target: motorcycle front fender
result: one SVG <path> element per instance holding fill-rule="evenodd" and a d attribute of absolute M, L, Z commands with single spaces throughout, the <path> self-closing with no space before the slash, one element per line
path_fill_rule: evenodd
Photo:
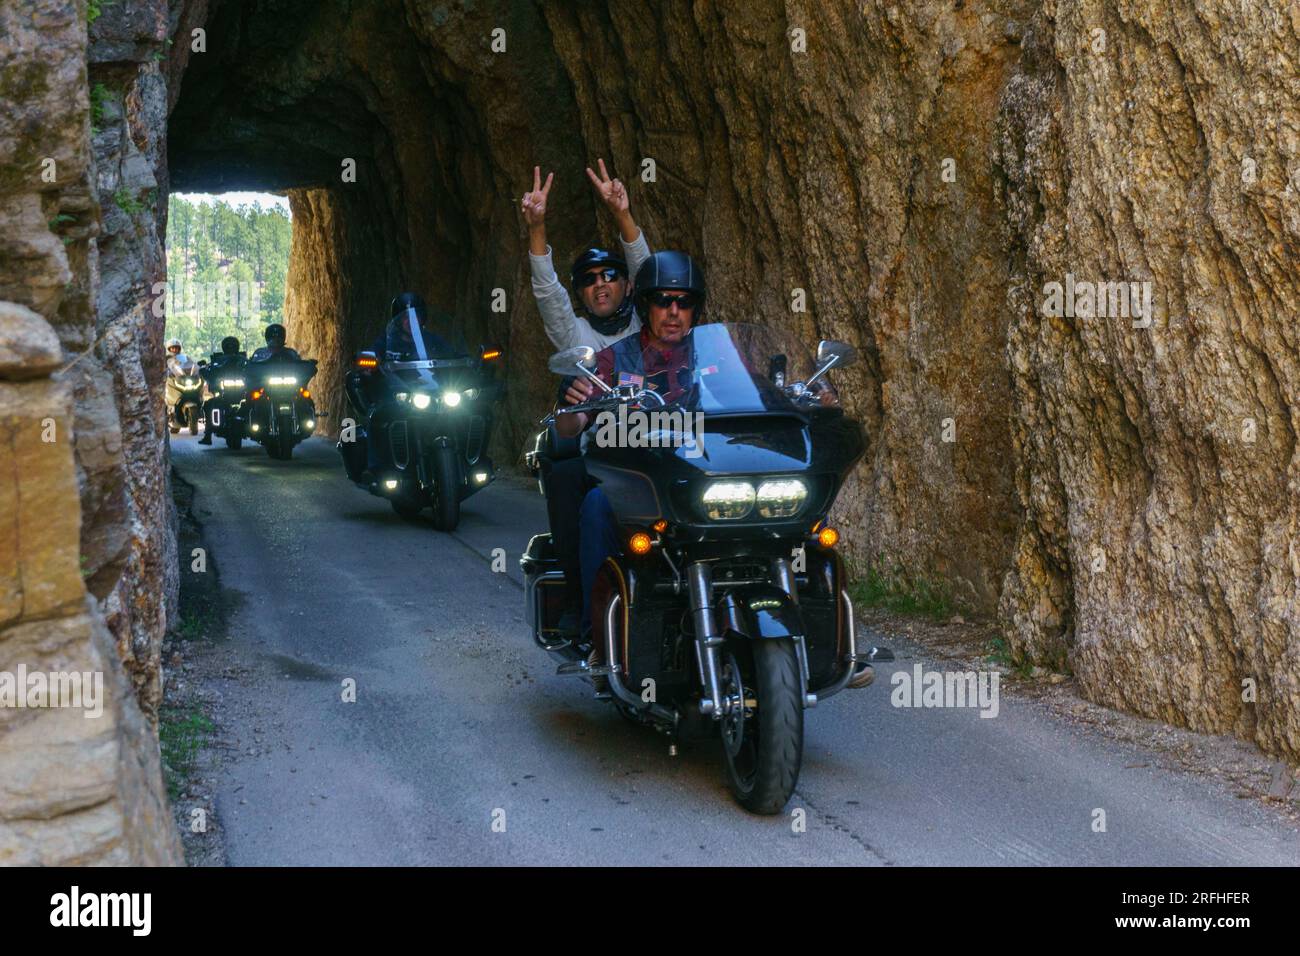
<path fill-rule="evenodd" d="M 716 604 L 720 621 L 724 629 L 751 639 L 800 638 L 806 634 L 803 618 L 798 605 L 788 593 L 773 584 L 748 584 L 728 589 Z"/>

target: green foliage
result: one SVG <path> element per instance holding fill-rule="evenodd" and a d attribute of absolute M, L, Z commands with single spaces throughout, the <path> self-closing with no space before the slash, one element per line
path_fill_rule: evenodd
<path fill-rule="evenodd" d="M 168 277 L 174 295 L 167 305 L 167 337 L 178 336 L 195 357 L 217 350 L 221 338 L 234 334 L 248 351 L 260 344 L 262 328 L 273 322 L 282 322 L 291 234 L 290 220 L 287 211 L 255 205 L 232 206 L 224 201 L 192 203 L 179 196 L 170 197 L 167 232 Z M 257 313 L 252 315 L 243 309 L 232 309 L 193 293 L 225 284 L 257 289 Z"/>
<path fill-rule="evenodd" d="M 1033 669 L 1032 664 L 1026 660 L 1017 658 L 1004 637 L 999 636 L 992 639 L 989 643 L 989 653 L 986 659 L 991 663 L 1000 665 L 1011 671 L 1014 676 L 1024 679 L 1028 678 Z"/>
<path fill-rule="evenodd" d="M 89 96 L 91 119 L 91 128 L 92 136 L 97 134 L 104 117 L 104 105 L 110 94 L 105 85 L 101 82 L 92 85 Z"/>
<path fill-rule="evenodd" d="M 196 705 L 185 707 L 163 707 L 159 714 L 159 739 L 165 775 L 171 800 L 177 799 L 184 784 L 194 772 L 196 759 L 214 728 L 212 723 Z"/>
<path fill-rule="evenodd" d="M 125 187 L 119 187 L 113 194 L 114 203 L 126 214 L 132 216 L 138 215 L 146 209 L 146 204 L 133 194 Z"/>
<path fill-rule="evenodd" d="M 114 4 L 117 0 L 88 0 L 87 9 L 87 25 L 93 24 L 102 14 L 105 8 Z"/>
<path fill-rule="evenodd" d="M 896 613 L 922 616 L 938 620 L 947 620 L 954 612 L 954 605 L 948 592 L 939 584 L 906 574 L 900 567 L 887 572 L 874 564 L 863 571 L 855 569 L 851 572 L 850 595 L 856 605 L 884 609 Z"/>

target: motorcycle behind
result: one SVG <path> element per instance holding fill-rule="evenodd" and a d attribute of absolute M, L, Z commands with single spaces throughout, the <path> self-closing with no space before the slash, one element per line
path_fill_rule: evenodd
<path fill-rule="evenodd" d="M 165 385 L 170 434 L 178 434 L 182 428 L 188 428 L 191 435 L 197 434 L 202 417 L 202 394 L 204 382 L 200 375 L 201 368 L 184 353 L 179 353 L 169 364 L 169 371 Z"/>
<path fill-rule="evenodd" d="M 205 428 L 213 434 L 224 439 L 228 448 L 238 450 L 247 434 L 247 422 L 245 412 L 245 402 L 247 394 L 244 369 L 247 355 L 241 351 L 235 356 L 225 359 L 219 364 L 214 362 L 202 373 L 211 395 Z"/>
<path fill-rule="evenodd" d="M 264 446 L 272 459 L 289 460 L 296 445 L 313 434 L 318 416 L 307 384 L 317 370 L 317 360 L 288 357 L 246 363 L 243 372 L 246 394 L 242 409 L 249 436 Z"/>
<path fill-rule="evenodd" d="M 395 513 L 411 520 L 430 507 L 437 530 L 453 531 L 459 523 L 461 502 L 487 486 L 495 477 L 494 463 L 486 453 L 491 436 L 495 403 L 504 395 L 504 386 L 495 381 L 495 364 L 502 350 L 484 347 L 475 354 L 433 339 L 413 317 L 401 316 L 390 322 L 386 352 L 362 351 L 355 356 L 353 368 L 345 378 L 345 390 L 356 419 L 351 430 L 344 421 L 338 444 L 348 478 L 373 494 L 388 499 Z"/>
<path fill-rule="evenodd" d="M 672 754 L 680 737 L 719 736 L 729 789 L 742 807 L 759 814 L 781 813 L 796 785 L 801 765 L 805 712 L 847 687 L 865 687 L 873 681 L 872 661 L 893 658 L 886 649 L 859 647 L 836 532 L 826 517 L 846 476 L 866 451 L 863 429 L 844 413 L 826 375 L 855 361 L 855 349 L 841 342 L 821 341 L 815 360 L 804 343 L 783 329 L 719 323 L 698 327 L 687 335 L 689 387 L 668 402 L 639 383 L 607 386 L 592 373 L 594 354 L 590 348 L 570 349 L 551 358 L 552 372 L 590 377 L 598 397 L 556 413 L 587 412 L 597 417 L 583 437 L 586 471 L 605 493 L 617 520 L 623 549 L 605 561 L 591 591 L 591 632 L 588 638 L 563 638 L 556 626 L 564 604 L 563 578 L 549 534 L 534 535 L 522 557 L 527 617 L 537 644 L 568 663 L 560 671 L 607 679 L 610 700 L 626 718 L 668 734 Z M 529 463 L 543 475 L 542 459 L 564 453 L 565 440 L 555 440 L 554 418 Z"/>

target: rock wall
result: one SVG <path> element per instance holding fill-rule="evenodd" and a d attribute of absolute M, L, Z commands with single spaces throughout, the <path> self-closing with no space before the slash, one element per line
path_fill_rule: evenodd
<path fill-rule="evenodd" d="M 1236 732 L 1275 752 L 1300 755 L 1300 462 L 1295 449 L 1300 388 L 1300 71 L 1300 8 L 1293 4 L 1045 3 L 1027 27 L 1024 64 L 1003 95 L 995 133 L 1009 260 L 1007 361 L 1015 383 L 1012 421 L 1017 487 L 1027 510 L 1001 602 L 1002 618 L 1018 650 L 1035 659 L 1069 662 L 1090 697 L 1106 704 L 1213 732 Z M 1079 279 L 1150 282 L 1154 305 L 1152 320 L 1043 316 L 1043 288 L 1069 273 Z"/>
<path fill-rule="evenodd" d="M 0 674 L 83 671 L 103 675 L 103 713 L 95 718 L 71 708 L 0 709 L 0 864 L 151 864 L 180 862 L 180 850 L 163 790 L 155 722 L 161 691 L 159 648 L 169 612 L 174 614 L 177 572 L 159 395 L 161 324 L 148 310 L 149 280 L 160 275 L 156 177 L 164 142 L 158 66 L 148 58 L 165 41 L 166 5 L 137 3 L 117 21 L 105 17 L 88 38 L 84 5 L 46 0 L 0 4 L 0 80 L 6 107 L 0 123 L 0 515 L 8 529 L 0 546 Z"/>

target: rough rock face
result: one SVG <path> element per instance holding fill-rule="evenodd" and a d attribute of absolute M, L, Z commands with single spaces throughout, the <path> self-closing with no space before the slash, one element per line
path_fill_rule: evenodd
<path fill-rule="evenodd" d="M 161 128 L 145 107 L 151 95 L 143 45 L 160 46 L 164 34 L 156 30 L 130 45 L 149 4 L 135 3 L 110 42 L 88 41 L 82 4 L 48 1 L 0 5 L 0 82 L 7 105 L 0 122 L 0 349 L 0 513 L 6 529 L 0 549 L 0 673 L 89 671 L 103 676 L 103 715 L 88 719 L 81 708 L 0 709 L 0 863 L 176 863 L 181 855 L 162 784 L 157 736 L 152 723 L 160 693 L 158 652 L 169 604 L 174 607 L 176 564 L 156 395 L 159 371 L 140 359 L 159 350 L 147 337 L 161 325 L 146 318 L 141 249 L 159 250 L 153 218 L 155 196 L 129 201 L 156 185 L 139 143 L 160 159 Z M 120 84 L 121 107 L 89 95 L 87 61 L 94 79 Z M 102 215 L 97 197 L 120 190 L 124 216 Z M 100 127 L 92 147 L 91 121 Z"/>
<path fill-rule="evenodd" d="M 1295 323 L 1300 277 L 1300 7 L 1226 3 L 1046 3 L 1027 27 L 1024 64 L 1004 93 L 995 129 L 1010 260 L 1007 357 L 1015 385 L 1012 419 L 1017 485 L 1027 510 L 1000 607 L 1016 647 L 1036 659 L 1068 661 L 1094 700 L 1205 730 L 1249 735 L 1271 751 L 1300 755 L 1300 493 L 1296 438 L 1300 385 L 1300 334 Z M 1150 281 L 1154 306 L 1149 328 L 1142 319 L 1044 316 L 1045 285 L 1069 274 L 1080 280 Z M 1257 701 L 1243 702 L 1243 681 L 1254 681 Z"/>
<path fill-rule="evenodd" d="M 1294 422 L 1296 337 L 1286 320 L 1296 286 L 1296 16 L 1223 2 L 1158 4 L 1013 0 L 943 3 L 684 2 L 456 5 L 390 0 L 357 10 L 338 2 L 291 5 L 223 0 L 209 9 L 210 54 L 191 58 L 172 121 L 174 175 L 203 188 L 277 187 L 296 190 L 290 331 L 323 358 L 317 388 L 338 420 L 341 362 L 379 328 L 388 296 L 407 286 L 456 311 L 469 339 L 506 341 L 512 392 L 496 455 L 512 461 L 550 392 L 516 207 L 533 163 L 558 170 L 549 230 L 559 263 L 612 229 L 593 206 L 581 167 L 600 155 L 628 182 L 635 212 L 656 247 L 680 246 L 704 259 L 715 318 L 773 321 L 859 344 L 865 360 L 840 379 L 873 438 L 869 458 L 842 499 L 839 519 L 858 558 L 946 588 L 965 606 L 998 615 L 1020 656 L 1075 671 L 1093 698 L 1204 730 L 1234 730 L 1279 753 L 1300 754 Z M 1049 283 L 1151 281 L 1154 324 L 1043 313 Z M 507 291 L 507 314 L 488 310 L 495 288 Z M 1242 701 L 1242 679 L 1254 678 L 1258 700 Z M 356 182 L 342 180 L 340 162 L 356 159 Z"/>

